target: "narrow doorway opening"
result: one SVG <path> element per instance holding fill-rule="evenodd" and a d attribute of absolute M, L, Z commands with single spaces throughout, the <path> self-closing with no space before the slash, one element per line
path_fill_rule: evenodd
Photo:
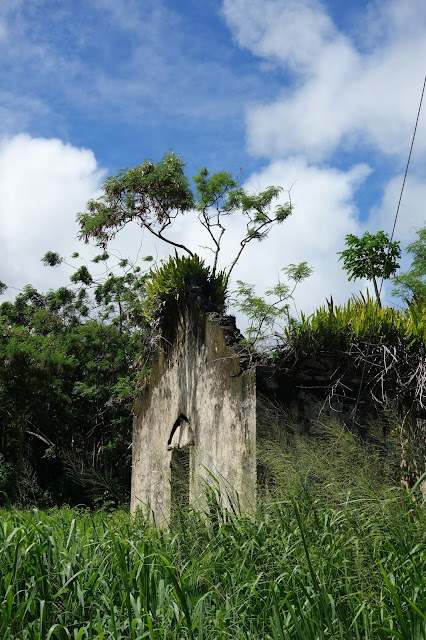
<path fill-rule="evenodd" d="M 172 450 L 171 463 L 171 500 L 172 514 L 178 514 L 189 507 L 189 495 L 190 473 L 190 448 L 187 446 L 182 448 L 177 447 Z"/>

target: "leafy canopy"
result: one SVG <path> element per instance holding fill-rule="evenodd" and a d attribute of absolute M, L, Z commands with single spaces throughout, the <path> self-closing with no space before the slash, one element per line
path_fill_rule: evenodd
<path fill-rule="evenodd" d="M 14 301 L 0 304 L 0 434 L 3 458 L 0 462 L 0 502 L 4 491 L 22 506 L 27 506 L 37 501 L 46 504 L 61 502 L 94 504 L 101 499 L 126 500 L 130 476 L 131 408 L 135 393 L 145 382 L 149 373 L 149 349 L 142 310 L 145 293 L 145 275 L 124 260 L 119 261 L 124 274 L 116 270 L 100 280 L 91 274 L 85 265 L 76 267 L 71 279 L 72 285 L 41 293 L 28 284 Z M 48 251 L 42 260 L 44 264 L 55 267 L 61 264 L 72 266 L 56 253 Z M 94 264 L 102 260 L 107 267 L 108 256 L 104 253 L 93 259 Z M 8 470 L 7 478 L 2 480 L 1 465 Z"/>
<path fill-rule="evenodd" d="M 381 278 L 388 279 L 399 267 L 398 260 L 401 254 L 399 242 L 392 242 L 384 231 L 380 231 L 375 234 L 371 234 L 367 232 L 360 238 L 352 234 L 346 235 L 346 241 L 347 249 L 338 253 L 344 264 L 343 268 L 347 271 L 349 280 L 361 278 L 366 278 L 373 281 L 378 304 L 380 305 L 380 297 L 376 279 Z"/>
<path fill-rule="evenodd" d="M 80 226 L 80 238 L 87 242 L 92 238 L 104 248 L 117 232 L 129 222 L 133 221 L 159 239 L 193 257 L 195 252 L 191 247 L 175 240 L 170 234 L 172 225 L 178 215 L 191 212 L 207 232 L 209 243 L 207 247 L 213 254 L 212 274 L 216 274 L 223 237 L 226 231 L 226 218 L 237 211 L 246 219 L 246 231 L 226 272 L 228 279 L 246 245 L 253 240 L 264 240 L 274 225 L 282 223 L 292 212 L 292 203 L 273 204 L 282 191 L 281 187 L 270 186 L 260 193 L 248 194 L 229 173 L 224 171 L 211 175 L 206 168 L 201 168 L 193 179 L 195 186 L 193 193 L 184 170 L 186 164 L 170 150 L 158 164 L 149 160 L 128 170 L 122 170 L 107 179 L 102 185 L 103 195 L 98 199 L 88 201 L 86 211 L 78 214 L 77 219 Z"/>
<path fill-rule="evenodd" d="M 408 272 L 394 277 L 393 282 L 396 285 L 392 295 L 404 298 L 411 304 L 414 304 L 426 301 L 426 227 L 416 231 L 418 238 L 407 247 L 407 252 L 413 256 L 412 264 Z"/>

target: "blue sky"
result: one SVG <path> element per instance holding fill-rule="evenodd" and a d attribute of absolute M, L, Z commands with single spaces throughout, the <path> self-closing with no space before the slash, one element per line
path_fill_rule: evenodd
<path fill-rule="evenodd" d="M 312 0 L 5 0 L 0 7 L 0 247 L 2 258 L 0 279 L 16 289 L 30 282 L 42 290 L 64 283 L 68 275 L 43 268 L 39 258 L 49 249 L 67 254 L 79 249 L 75 216 L 89 198 L 97 194 L 103 178 L 121 168 L 141 163 L 146 158 L 158 160 L 171 148 L 184 157 L 191 177 L 200 166 L 239 173 L 247 187 L 257 189 L 276 183 L 290 190 L 295 213 L 262 244 L 249 248 L 234 276 L 257 284 L 259 291 L 275 280 L 278 270 L 291 262 L 308 261 L 316 270 L 296 295 L 298 307 L 311 310 L 331 295 L 341 303 L 366 283 L 348 283 L 336 256 L 347 233 L 391 231 L 426 70 L 426 3 L 422 0 L 354 1 Z M 415 229 L 425 225 L 426 115 L 422 114 L 395 238 L 405 247 L 414 237 Z M 175 228 L 176 239 L 186 238 L 196 246 L 204 243 L 194 219 L 186 217 Z M 116 249 L 135 257 L 142 235 L 130 228 L 117 237 Z M 238 219 L 232 221 L 223 260 L 229 260 L 243 230 Z M 145 238 L 142 253 L 165 254 Z M 393 301 L 387 286 L 384 300 Z"/>

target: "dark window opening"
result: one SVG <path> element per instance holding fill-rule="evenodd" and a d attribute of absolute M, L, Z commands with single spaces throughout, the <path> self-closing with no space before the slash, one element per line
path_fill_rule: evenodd
<path fill-rule="evenodd" d="M 172 450 L 171 465 L 171 490 L 172 514 L 176 514 L 188 508 L 189 504 L 190 463 L 190 451 L 188 446 L 183 448 L 175 448 Z"/>

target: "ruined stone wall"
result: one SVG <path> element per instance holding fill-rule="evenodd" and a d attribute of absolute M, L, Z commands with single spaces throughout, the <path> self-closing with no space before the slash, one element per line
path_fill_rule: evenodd
<path fill-rule="evenodd" d="M 339 365 L 331 357 L 321 362 L 299 361 L 286 368 L 255 365 L 241 349 L 234 320 L 214 311 L 207 311 L 202 302 L 189 298 L 176 304 L 174 317 L 170 314 L 170 331 L 154 365 L 150 385 L 140 396 L 135 405 L 131 509 L 132 513 L 139 507 L 160 523 L 169 521 L 175 504 L 198 504 L 202 509 L 205 483 L 219 488 L 226 504 L 228 495 L 231 500 L 238 494 L 240 505 L 245 511 L 255 505 L 257 482 L 263 483 L 266 472 L 261 463 L 257 464 L 256 444 L 275 436 L 269 432 L 280 422 L 273 414 L 276 408 L 283 429 L 289 428 L 292 433 L 308 433 L 320 414 L 337 418 L 350 430 L 371 443 L 376 436 L 369 429 L 370 421 L 378 422 L 383 417 L 383 435 L 394 432 L 400 421 L 397 414 L 387 417 L 384 407 L 373 401 L 368 385 L 368 379 L 364 379 L 364 394 L 358 395 L 361 380 L 352 376 L 342 377 L 340 387 L 332 381 Z M 402 436 L 403 469 L 408 487 L 412 487 L 424 472 L 426 456 L 425 420 L 406 423 Z M 284 414 L 291 417 L 291 425 L 285 425 Z M 425 481 L 420 488 L 426 496 Z"/>
<path fill-rule="evenodd" d="M 230 345 L 229 326 L 224 328 L 225 319 L 219 314 L 207 313 L 196 303 L 188 303 L 179 312 L 173 344 L 159 355 L 154 366 L 150 385 L 135 404 L 131 509 L 133 514 L 138 507 L 152 515 L 157 523 L 168 521 L 172 512 L 174 491 L 182 499 L 196 504 L 203 494 L 204 482 L 214 486 L 216 480 L 220 483 L 223 496 L 238 494 L 242 508 L 247 509 L 254 503 L 256 480 L 256 388 L 254 368 L 246 367 Z M 173 471 L 182 463 L 188 467 L 183 473 L 183 487 L 173 486 L 177 475 Z"/>

